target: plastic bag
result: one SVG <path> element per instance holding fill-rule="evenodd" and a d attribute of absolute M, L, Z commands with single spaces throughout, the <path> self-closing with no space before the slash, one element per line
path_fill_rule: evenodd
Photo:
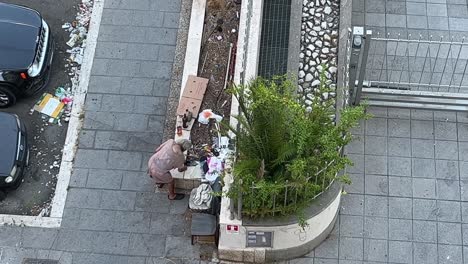
<path fill-rule="evenodd" d="M 222 121 L 223 117 L 214 113 L 213 112 L 211 109 L 205 109 L 199 114 L 198 118 L 198 122 L 204 124 L 208 124 L 210 119 L 215 119 L 218 123 Z"/>

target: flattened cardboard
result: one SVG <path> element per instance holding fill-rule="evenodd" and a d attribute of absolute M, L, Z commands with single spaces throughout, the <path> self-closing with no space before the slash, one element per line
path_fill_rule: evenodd
<path fill-rule="evenodd" d="M 203 100 L 204 94 L 205 94 L 208 83 L 208 79 L 190 75 L 185 86 L 182 97 L 192 98 L 193 99 Z"/>

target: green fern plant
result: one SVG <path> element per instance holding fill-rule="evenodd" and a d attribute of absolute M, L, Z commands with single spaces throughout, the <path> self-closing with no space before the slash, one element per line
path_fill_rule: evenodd
<path fill-rule="evenodd" d="M 331 117 L 335 114 L 334 99 L 323 100 L 322 94 L 330 91 L 324 74 L 321 74 L 321 84 L 315 91 L 311 106 L 313 111 L 308 111 L 295 92 L 295 85 L 287 78 L 277 77 L 272 80 L 257 78 L 245 86 L 233 86 L 229 90 L 239 102 L 239 115 L 232 117 L 238 119 L 239 128 L 227 127 L 235 134 L 238 154 L 234 166 L 234 183 L 227 196 L 235 198 L 241 192 L 243 196 L 243 213 L 248 216 L 257 217 L 276 215 L 300 214 L 301 210 L 306 206 L 333 181 L 337 179 L 347 183 L 349 178 L 343 175 L 337 176 L 351 161 L 340 154 L 339 150 L 352 140 L 350 129 L 358 125 L 360 119 L 367 118 L 364 106 L 342 109 L 340 123 L 335 124 Z"/>

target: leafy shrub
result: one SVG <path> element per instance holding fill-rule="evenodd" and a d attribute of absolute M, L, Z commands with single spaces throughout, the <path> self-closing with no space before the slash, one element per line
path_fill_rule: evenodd
<path fill-rule="evenodd" d="M 330 91 L 326 84 L 324 75 L 322 81 L 315 90 L 311 105 L 312 111 L 306 109 L 304 102 L 295 93 L 295 85 L 289 80 L 282 78 L 267 80 L 259 78 L 252 81 L 246 86 L 231 86 L 230 91 L 239 101 L 240 114 L 236 118 L 239 124 L 239 128 L 229 128 L 235 133 L 238 154 L 233 168 L 234 182 L 228 196 L 235 199 L 241 192 L 243 201 L 242 210 L 244 215 L 256 217 L 297 214 L 337 178 L 349 183 L 347 176 L 337 176 L 346 166 L 352 164 L 348 158 L 341 155 L 341 149 L 352 140 L 350 129 L 358 125 L 358 121 L 366 116 L 364 106 L 342 109 L 339 123 L 335 124 L 333 120 L 335 113 L 335 99 L 329 97 L 325 101 L 321 95 Z"/>

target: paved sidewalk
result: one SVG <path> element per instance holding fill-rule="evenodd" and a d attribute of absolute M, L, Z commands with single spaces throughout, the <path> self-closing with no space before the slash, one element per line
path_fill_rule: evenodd
<path fill-rule="evenodd" d="M 59 259 L 62 263 L 85 264 L 134 264 L 173 263 L 165 258 L 175 259 L 177 263 L 198 263 L 199 254 L 198 247 L 191 247 L 184 216 L 187 200 L 169 202 L 165 193 L 154 193 L 153 185 L 146 173 L 147 160 L 156 146 L 161 143 L 169 87 L 181 6 L 181 0 L 105 0 L 104 9 L 85 108 L 84 127 L 79 138 L 79 144 L 61 228 L 53 229 L 6 227 L 0 228 L 0 263 L 20 264 L 25 257 Z"/>

